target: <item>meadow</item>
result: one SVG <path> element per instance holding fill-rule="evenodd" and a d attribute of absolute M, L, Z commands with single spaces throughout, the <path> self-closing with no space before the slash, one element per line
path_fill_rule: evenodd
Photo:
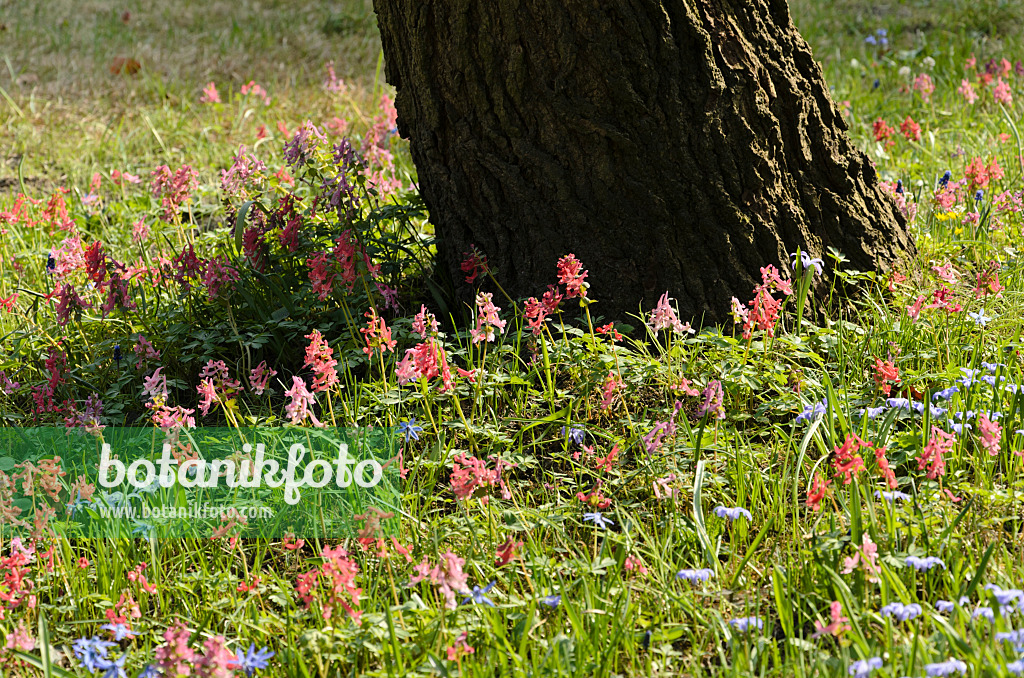
<path fill-rule="evenodd" d="M 438 676 L 1004 676 L 1024 673 L 1024 358 L 1021 354 L 1024 219 L 1024 8 L 1009 0 L 886 2 L 793 0 L 794 20 L 815 50 L 854 140 L 870 157 L 913 231 L 919 253 L 887 275 L 851 270 L 841 252 L 793 253 L 791 267 L 762 267 L 758 287 L 721 304 L 734 310 L 734 325 L 695 329 L 675 312 L 671 291 L 628 323 L 604 319 L 586 287 L 602 270 L 567 251 L 534 299 L 507 299 L 483 252 L 467 251 L 462 273 L 481 290 L 473 307 L 458 303 L 450 275 L 434 266 L 435 242 L 384 76 L 371 2 L 124 2 L 53 2 L 0 4 L 0 635 L 0 676 Z M 156 456 L 163 442 L 183 464 L 204 431 L 251 438 L 253 429 L 331 442 L 357 431 L 379 431 L 387 490 L 328 511 L 300 503 L 301 521 L 265 523 L 233 513 L 117 523 L 108 510 L 148 505 L 161 491 L 106 492 L 61 450 L 127 436 Z M 251 498 L 284 508 L 285 490 Z"/>

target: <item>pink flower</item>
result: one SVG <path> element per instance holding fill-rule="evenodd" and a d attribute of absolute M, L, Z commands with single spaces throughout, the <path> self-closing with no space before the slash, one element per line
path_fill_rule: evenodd
<path fill-rule="evenodd" d="M 359 329 L 364 336 L 367 345 L 362 350 L 370 359 L 378 349 L 382 357 L 385 351 L 393 351 L 398 342 L 392 338 L 391 329 L 387 327 L 384 319 L 377 316 L 376 309 L 372 308 L 363 315 L 368 318 L 367 327 Z"/>
<path fill-rule="evenodd" d="M 85 301 L 79 296 L 74 287 L 68 284 L 64 284 L 59 289 L 57 293 L 58 303 L 56 307 L 57 324 L 62 327 L 68 323 L 73 314 L 77 320 L 80 319 L 82 311 L 92 307 L 91 303 Z"/>
<path fill-rule="evenodd" d="M 1002 78 L 999 78 L 993 92 L 993 96 L 996 101 L 1007 106 L 1012 106 L 1013 100 L 1011 88 Z"/>
<path fill-rule="evenodd" d="M 250 375 L 250 387 L 256 395 L 261 396 L 267 387 L 270 378 L 277 375 L 277 371 L 269 367 L 264 359 L 257 367 L 252 369 Z"/>
<path fill-rule="evenodd" d="M 481 293 L 476 297 L 477 314 L 476 328 L 471 333 L 473 343 L 478 343 L 482 341 L 493 342 L 495 338 L 495 329 L 499 333 L 503 332 L 507 322 L 500 319 L 498 315 L 500 309 L 493 304 L 491 293 Z"/>
<path fill-rule="evenodd" d="M 955 436 L 937 427 L 933 427 L 931 438 L 918 457 L 919 470 L 929 469 L 926 474 L 927 479 L 934 480 L 945 474 L 946 463 L 943 456 L 951 453 L 955 442 Z"/>
<path fill-rule="evenodd" d="M 833 601 L 830 605 L 830 623 L 826 625 L 819 622 L 815 621 L 816 632 L 811 637 L 815 639 L 827 634 L 838 637 L 844 633 L 851 630 L 851 626 L 845 622 L 850 620 L 842 615 L 842 604 L 838 601 Z"/>
<path fill-rule="evenodd" d="M 867 581 L 874 583 L 878 581 L 878 577 L 880 573 L 880 568 L 877 562 L 877 545 L 873 543 L 869 535 L 865 533 L 863 536 L 863 545 L 856 550 L 853 556 L 845 558 L 842 574 L 849 574 L 859 567 L 865 571 L 866 575 Z"/>
<path fill-rule="evenodd" d="M 972 104 L 976 102 L 978 98 L 978 96 L 969 80 L 967 79 L 962 79 L 961 84 L 957 91 L 964 99 L 968 104 Z"/>
<path fill-rule="evenodd" d="M 453 464 L 450 482 L 453 492 L 458 500 L 464 500 L 475 494 L 477 490 L 495 487 L 499 489 L 503 499 L 510 499 L 511 495 L 501 477 L 501 470 L 515 465 L 494 457 L 495 469 L 491 470 L 487 469 L 487 462 L 465 454 L 456 454 L 453 458 Z"/>
<path fill-rule="evenodd" d="M 336 369 L 337 360 L 333 359 L 333 350 L 323 338 L 319 330 L 314 330 L 311 334 L 304 336 L 311 341 L 306 349 L 304 366 L 312 369 L 314 373 L 314 378 L 312 386 L 314 391 L 323 392 L 328 390 L 339 383 Z"/>
<path fill-rule="evenodd" d="M 646 576 L 648 573 L 648 569 L 639 556 L 628 555 L 624 563 L 624 569 L 628 571 L 635 571 L 642 576 Z"/>
<path fill-rule="evenodd" d="M 428 311 L 425 305 L 421 305 L 421 310 L 414 318 L 412 325 L 412 331 L 420 335 L 421 338 L 426 339 L 428 334 L 437 335 L 439 328 L 438 322 L 433 314 Z"/>
<path fill-rule="evenodd" d="M 584 281 L 588 274 L 585 270 L 581 271 L 582 265 L 580 261 L 576 259 L 574 254 L 570 253 L 571 254 L 561 257 L 557 263 L 558 282 L 566 286 L 566 298 L 574 298 L 576 297 L 585 298 L 589 284 Z"/>
<path fill-rule="evenodd" d="M 5 645 L 6 650 L 16 650 L 24 652 L 31 652 L 35 647 L 35 640 L 27 630 L 22 621 L 8 636 Z"/>
<path fill-rule="evenodd" d="M 214 82 L 210 81 L 203 90 L 200 99 L 200 103 L 221 103 L 221 99 Z"/>
<path fill-rule="evenodd" d="M 447 648 L 446 653 L 448 661 L 459 661 L 464 656 L 475 653 L 475 649 L 467 643 L 468 633 L 465 631 L 457 638 L 455 643 Z"/>
<path fill-rule="evenodd" d="M 144 242 L 148 239 L 151 230 L 144 220 L 140 219 L 133 223 L 132 234 L 132 239 L 136 244 L 140 244 Z"/>
<path fill-rule="evenodd" d="M 192 633 L 182 622 L 176 622 L 167 629 L 163 636 L 165 643 L 154 651 L 156 662 L 163 676 L 189 676 L 192 672 L 192 665 L 199 655 L 188 645 Z"/>
<path fill-rule="evenodd" d="M 981 445 L 991 456 L 997 456 L 999 453 L 1002 434 L 1002 428 L 997 422 L 990 419 L 986 414 L 983 413 L 978 415 L 979 436 Z"/>
<path fill-rule="evenodd" d="M 601 409 L 606 410 L 610 409 L 615 395 L 624 385 L 622 380 L 616 376 L 614 372 L 610 370 L 604 381 L 602 388 L 602 400 Z"/>
<path fill-rule="evenodd" d="M 653 332 L 657 332 L 664 329 L 671 329 L 678 334 L 683 334 L 687 332 L 692 332 L 689 323 L 684 325 L 679 319 L 670 302 L 667 291 L 660 298 L 658 304 L 652 312 L 649 324 Z"/>
<path fill-rule="evenodd" d="M 270 98 L 266 91 L 258 84 L 251 80 L 240 88 L 240 92 L 243 97 L 252 94 L 253 98 L 262 99 L 264 105 L 270 105 Z"/>
<path fill-rule="evenodd" d="M 314 415 L 311 408 L 315 401 L 315 395 L 307 389 L 304 380 L 297 376 L 293 376 L 293 388 L 286 390 L 285 395 L 292 399 L 285 409 L 287 415 L 292 425 L 301 425 L 308 417 L 317 428 L 325 426 Z"/>
<path fill-rule="evenodd" d="M 225 255 L 218 255 L 208 261 L 207 268 L 203 280 L 211 299 L 217 298 L 224 289 L 232 290 L 235 284 L 240 278 L 239 272 L 227 259 Z"/>
<path fill-rule="evenodd" d="M 215 387 L 212 379 L 207 378 L 202 380 L 196 388 L 202 398 L 199 406 L 200 411 L 203 416 L 207 415 L 211 406 L 218 399 Z"/>
<path fill-rule="evenodd" d="M 196 172 L 190 165 L 183 165 L 172 174 L 168 166 L 163 165 L 158 167 L 152 172 L 151 191 L 155 197 L 160 197 L 162 206 L 164 210 L 163 219 L 169 223 L 175 220 L 182 205 L 191 197 L 191 192 L 197 187 Z"/>
<path fill-rule="evenodd" d="M 934 83 L 932 79 L 928 74 L 922 73 L 916 77 L 913 84 L 914 90 L 919 92 L 924 102 L 929 102 L 931 96 L 935 89 Z"/>
<path fill-rule="evenodd" d="M 916 299 L 915 303 L 906 307 L 908 315 L 912 321 L 917 321 L 919 317 L 923 305 L 926 300 L 926 296 L 920 294 Z"/>
<path fill-rule="evenodd" d="M 724 393 L 720 380 L 711 380 L 702 393 L 703 401 L 696 411 L 697 418 L 702 418 L 707 415 L 713 415 L 714 418 L 721 419 L 725 419 L 724 400 Z"/>
<path fill-rule="evenodd" d="M 266 166 L 252 154 L 247 152 L 246 148 L 243 144 L 234 158 L 232 166 L 227 170 L 221 170 L 221 184 L 224 191 L 231 195 L 242 195 L 248 187 L 258 185 L 262 179 L 261 173 L 266 170 Z"/>
<path fill-rule="evenodd" d="M 468 574 L 463 571 L 465 560 L 450 551 L 442 554 L 437 565 L 431 567 L 426 555 L 421 563 L 413 567 L 414 574 L 409 581 L 409 586 L 414 586 L 424 581 L 436 585 L 445 601 L 445 607 L 451 611 L 457 608 L 456 594 L 469 594 L 468 579 Z"/>

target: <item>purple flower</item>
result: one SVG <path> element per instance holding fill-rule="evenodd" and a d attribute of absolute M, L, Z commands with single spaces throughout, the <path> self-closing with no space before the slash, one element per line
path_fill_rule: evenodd
<path fill-rule="evenodd" d="M 541 598 L 541 602 L 546 605 L 552 608 L 555 608 L 559 606 L 561 601 L 561 594 L 553 594 L 548 596 Z"/>
<path fill-rule="evenodd" d="M 918 571 L 927 571 L 935 567 L 940 567 L 943 569 L 947 569 L 943 561 L 937 557 L 933 556 L 929 556 L 922 558 L 910 555 L 906 558 L 905 562 L 907 566 L 913 567 Z"/>
<path fill-rule="evenodd" d="M 827 412 L 827 400 L 825 399 L 817 403 L 809 404 L 805 405 L 803 411 L 796 417 L 796 423 L 800 423 L 803 421 L 810 421 L 817 420 Z"/>
<path fill-rule="evenodd" d="M 73 652 L 80 662 L 82 667 L 93 673 L 101 670 L 106 671 L 112 663 L 107 657 L 108 648 L 113 647 L 115 643 L 101 640 L 97 635 L 90 638 L 80 638 L 72 643 Z"/>
<path fill-rule="evenodd" d="M 994 612 L 991 607 L 985 606 L 976 607 L 971 616 L 972 620 L 982 617 L 990 621 L 994 621 Z"/>
<path fill-rule="evenodd" d="M 742 516 L 746 516 L 747 520 L 752 520 L 752 515 L 748 510 L 741 507 L 728 508 L 722 505 L 718 505 L 714 510 L 714 512 L 718 517 L 732 521 L 736 520 Z"/>
<path fill-rule="evenodd" d="M 561 435 L 567 435 L 569 440 L 578 446 L 584 446 L 585 438 L 586 433 L 584 429 L 576 428 L 571 427 L 567 428 L 563 426 L 561 430 Z"/>
<path fill-rule="evenodd" d="M 251 644 L 247 652 L 243 652 L 241 649 L 237 650 L 237 667 L 245 672 L 246 676 L 250 677 L 254 675 L 257 670 L 267 669 L 270 659 L 276 654 L 265 646 L 257 652 L 254 644 Z"/>
<path fill-rule="evenodd" d="M 955 605 L 952 601 L 940 600 L 935 602 L 935 608 L 938 612 L 946 614 L 951 612 L 955 609 Z"/>
<path fill-rule="evenodd" d="M 901 622 L 912 620 L 922 613 L 922 609 L 919 604 L 913 603 L 906 605 L 899 602 L 893 602 L 882 607 L 881 612 L 882 616 L 890 616 Z"/>
<path fill-rule="evenodd" d="M 752 628 L 756 628 L 759 630 L 763 628 L 763 620 L 755 616 L 748 617 L 745 617 L 733 619 L 727 623 L 739 632 L 746 632 Z"/>
<path fill-rule="evenodd" d="M 965 675 L 968 666 L 963 661 L 951 658 L 945 662 L 926 664 L 924 668 L 927 676 L 932 677 L 940 677 L 952 675 L 955 671 Z"/>
<path fill-rule="evenodd" d="M 584 520 L 592 522 L 598 527 L 606 529 L 608 525 L 614 525 L 613 521 L 604 517 L 601 512 L 594 512 L 590 513 L 584 513 L 583 516 Z"/>
<path fill-rule="evenodd" d="M 891 491 L 876 491 L 875 496 L 878 498 L 883 498 L 893 504 L 896 500 L 903 501 L 910 499 L 910 495 L 900 491 L 895 490 Z"/>
<path fill-rule="evenodd" d="M 482 588 L 477 585 L 473 587 L 472 591 L 468 597 L 466 597 L 462 604 L 464 605 L 470 603 L 471 600 L 473 604 L 484 604 L 490 607 L 495 607 L 495 604 L 488 598 L 484 594 L 488 593 L 496 584 L 496 580 L 490 582 L 487 586 Z"/>
<path fill-rule="evenodd" d="M 951 398 L 955 394 L 959 392 L 959 388 L 955 385 L 953 385 L 945 389 L 933 393 L 932 398 L 933 401 L 940 400 L 945 400 Z"/>
<path fill-rule="evenodd" d="M 692 583 L 699 581 L 704 582 L 714 576 L 713 570 L 706 568 L 702 568 L 700 569 L 681 569 L 676 575 L 678 579 L 684 579 Z"/>
<path fill-rule="evenodd" d="M 880 669 L 883 665 L 883 660 L 879 657 L 873 657 L 866 660 L 857 660 L 851 664 L 848 671 L 849 675 L 855 678 L 866 678 L 876 669 Z"/>
<path fill-rule="evenodd" d="M 912 407 L 909 399 L 905 398 L 890 398 L 886 400 L 887 406 L 894 409 L 902 409 L 910 413 Z"/>

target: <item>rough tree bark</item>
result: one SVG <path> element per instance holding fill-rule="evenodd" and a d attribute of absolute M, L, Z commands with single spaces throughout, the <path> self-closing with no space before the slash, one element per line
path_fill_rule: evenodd
<path fill-rule="evenodd" d="M 860 270 L 886 270 L 901 253 L 914 250 L 904 220 L 879 186 L 873 165 L 852 143 L 809 47 L 794 27 L 784 0 L 375 0 L 389 82 L 397 88 L 398 131 L 409 138 L 423 196 L 442 242 L 442 255 L 458 279 L 462 253 L 475 243 L 499 272 L 500 283 L 514 296 L 538 296 L 553 279 L 557 257 L 573 251 L 589 269 L 596 314 L 617 317 L 651 307 L 665 290 L 677 299 L 683 316 L 724 321 L 732 294 L 747 300 L 764 264 L 786 265 L 796 248 L 820 257 L 827 246 L 837 247 Z"/>

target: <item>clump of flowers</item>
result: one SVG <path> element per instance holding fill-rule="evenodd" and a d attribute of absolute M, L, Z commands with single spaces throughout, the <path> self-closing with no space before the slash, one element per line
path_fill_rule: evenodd
<path fill-rule="evenodd" d="M 160 198 L 164 221 L 171 223 L 178 219 L 178 214 L 182 206 L 191 196 L 197 185 L 197 173 L 190 165 L 181 165 L 173 174 L 167 165 L 160 165 L 151 174 L 151 190 L 154 197 Z"/>
<path fill-rule="evenodd" d="M 754 298 L 746 305 L 750 308 L 744 309 L 736 298 L 732 299 L 733 316 L 736 323 L 743 322 L 743 339 L 751 340 L 754 329 L 765 331 L 769 337 L 774 337 L 775 327 L 779 317 L 782 301 L 774 298 L 772 292 L 780 292 L 786 296 L 793 295 L 791 281 L 782 279 L 777 269 L 772 264 L 761 268 L 762 282 L 754 288 Z"/>
<path fill-rule="evenodd" d="M 493 294 L 480 292 L 476 298 L 476 327 L 471 333 L 473 343 L 478 343 L 482 341 L 491 342 L 495 341 L 495 332 L 502 333 L 507 323 L 498 316 L 500 309 L 493 304 L 492 299 Z"/>

